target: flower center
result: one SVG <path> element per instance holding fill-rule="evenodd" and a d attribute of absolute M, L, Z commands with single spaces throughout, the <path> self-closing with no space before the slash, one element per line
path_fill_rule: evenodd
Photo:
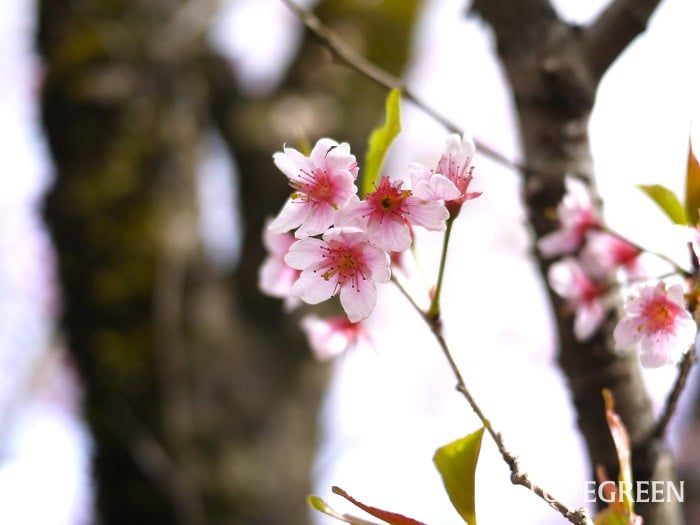
<path fill-rule="evenodd" d="M 328 203 L 335 207 L 333 200 L 334 196 L 334 189 L 330 179 L 326 171 L 320 168 L 317 168 L 312 172 L 301 171 L 301 181 L 297 182 L 291 182 L 290 185 L 297 191 L 292 194 L 292 199 L 297 200 L 315 202 L 323 201 Z"/>
<path fill-rule="evenodd" d="M 392 185 L 387 177 L 382 177 L 379 185 L 375 191 L 367 195 L 366 199 L 371 205 L 372 210 L 371 219 L 381 219 L 384 215 L 391 214 L 401 215 L 403 212 L 403 206 L 404 200 L 412 194 L 410 190 L 401 190 L 401 180 Z"/>
<path fill-rule="evenodd" d="M 366 280 L 369 271 L 366 265 L 362 262 L 360 249 L 356 247 L 342 245 L 338 246 L 332 245 L 324 247 L 326 264 L 323 268 L 325 271 L 321 276 L 327 281 L 333 278 L 337 279 L 336 289 L 341 288 L 348 280 L 353 288 L 357 288 L 358 279 Z"/>
<path fill-rule="evenodd" d="M 643 311 L 643 316 L 646 322 L 640 324 L 638 329 L 648 332 L 672 331 L 674 319 L 678 313 L 679 307 L 673 303 L 663 300 L 658 300 L 647 304 Z"/>

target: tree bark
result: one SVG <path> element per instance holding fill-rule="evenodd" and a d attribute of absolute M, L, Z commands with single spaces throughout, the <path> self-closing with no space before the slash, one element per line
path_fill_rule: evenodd
<path fill-rule="evenodd" d="M 325 134 L 349 140 L 358 156 L 383 107 L 383 91 L 362 89 L 362 79 L 329 63 L 326 55 L 307 37 L 280 90 L 264 98 L 242 94 L 227 62 L 209 49 L 205 33 L 217 2 L 169 0 L 41 0 L 38 42 L 47 67 L 42 93 L 42 117 L 57 176 L 46 201 L 46 218 L 55 244 L 64 301 L 63 326 L 85 383 L 87 416 L 96 444 L 94 467 L 100 523 L 111 524 L 303 524 L 309 521 L 305 497 L 310 492 L 317 410 L 327 370 L 313 361 L 297 325 L 299 314 L 286 316 L 279 301 L 260 295 L 256 274 L 265 254 L 260 240 L 265 217 L 276 214 L 290 190 L 272 162 L 272 153 L 295 140 L 296 114 L 321 113 L 320 125 L 304 128 L 311 141 Z M 205 256 L 199 235 L 198 210 L 195 194 L 197 164 L 203 140 L 216 128 L 238 163 L 245 233 L 242 262 L 235 272 L 218 270 Z M 393 0 L 379 8 L 362 2 L 326 1 L 320 5 L 332 22 L 360 29 L 369 53 L 385 67 L 398 72 L 407 59 L 409 38 L 419 3 Z"/>
<path fill-rule="evenodd" d="M 659 2 L 655 0 L 614 0 L 587 28 L 564 23 L 547 0 L 474 0 L 471 10 L 488 23 L 494 33 L 498 54 L 510 84 L 518 118 L 526 168 L 524 175 L 524 200 L 535 237 L 539 239 L 555 228 L 550 215 L 562 198 L 564 175 L 577 176 L 594 189 L 594 169 L 589 146 L 588 125 L 598 85 L 603 74 L 630 42 L 645 29 L 648 19 Z M 654 420 L 651 403 L 643 382 L 636 355 L 616 353 L 612 347 L 612 316 L 591 340 L 579 343 L 574 336 L 571 315 L 565 307 L 564 301 L 550 290 L 549 295 L 557 325 L 559 340 L 559 363 L 567 378 L 580 429 L 586 443 L 592 467 L 601 463 L 613 477 L 618 472 L 618 463 L 605 419 L 601 390 L 606 387 L 613 391 L 618 410 L 630 434 L 633 450 L 634 480 L 675 480 L 673 463 L 663 442 L 653 436 Z M 683 523 L 678 503 L 639 504 L 635 506 L 647 525 Z M 535 253 L 543 279 L 552 262 Z"/>

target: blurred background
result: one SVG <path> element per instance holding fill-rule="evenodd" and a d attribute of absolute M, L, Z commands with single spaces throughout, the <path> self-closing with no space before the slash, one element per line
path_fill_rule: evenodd
<path fill-rule="evenodd" d="M 278 212 L 290 189 L 270 159 L 284 145 L 329 136 L 348 143 L 362 160 L 369 131 L 382 120 L 385 91 L 331 59 L 279 0 L 5 0 L 0 8 L 0 63 L 6 76 L 0 87 L 0 137 L 6 169 L 0 185 L 0 524 L 305 524 L 323 517 L 310 515 L 304 500 L 312 490 L 342 508 L 328 493 L 332 483 L 369 502 L 433 523 L 459 523 L 430 460 L 435 448 L 477 428 L 477 422 L 453 388 L 454 380 L 415 315 L 389 285 L 382 288 L 376 313 L 367 325 L 372 337 L 329 365 L 315 362 L 297 323 L 308 307 L 288 313 L 280 302 L 258 292 L 258 269 L 264 257 L 261 236 L 264 220 Z M 485 195 L 463 211 L 456 227 L 445 287 L 445 328 L 469 383 L 528 471 L 572 505 L 583 503 L 582 481 L 590 477 L 563 382 L 555 366 L 553 329 L 542 287 L 529 256 L 531 240 L 519 198 L 519 175 L 478 155 L 474 186 Z M 597 175 L 611 225 L 649 247 L 667 249 L 659 235 L 665 219 L 632 188 L 636 183 L 662 183 L 682 193 L 689 130 L 699 108 L 698 42 L 693 36 L 700 8 L 682 0 L 665 0 L 646 31 L 604 78 L 590 127 Z M 509 158 L 519 158 L 511 105 L 485 26 L 467 16 L 463 0 L 327 0 L 303 3 L 359 52 L 406 82 L 439 111 Z M 507 470 L 491 444 L 485 444 L 479 475 L 478 514 L 489 523 L 528 515 L 531 523 L 559 523 L 558 516 L 527 492 L 510 486 Z M 436 163 L 447 132 L 409 104 L 403 105 L 403 131 L 387 158 L 386 173 L 404 177 L 407 162 Z M 691 388 L 671 437 L 690 479 L 697 465 Z M 585 24 L 605 2 L 553 1 L 566 20 Z M 428 276 L 435 274 L 440 236 L 418 234 L 420 257 Z M 673 369 L 648 373 L 649 386 L 660 405 L 674 375 Z M 504 296 L 519 298 L 504 309 Z M 333 313 L 334 304 L 313 312 Z"/>

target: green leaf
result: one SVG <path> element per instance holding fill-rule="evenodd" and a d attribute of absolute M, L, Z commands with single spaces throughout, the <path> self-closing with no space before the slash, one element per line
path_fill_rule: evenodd
<path fill-rule="evenodd" d="M 687 225 L 688 221 L 685 209 L 676 196 L 671 190 L 661 185 L 639 185 L 638 188 L 649 196 L 666 214 L 675 224 Z"/>
<path fill-rule="evenodd" d="M 686 186 L 686 196 L 685 207 L 689 224 L 698 225 L 700 202 L 700 164 L 693 150 L 691 141 L 689 139 L 689 148 L 687 165 Z"/>
<path fill-rule="evenodd" d="M 325 501 L 318 497 L 314 495 L 308 495 L 307 498 L 307 503 L 314 509 L 341 521 L 348 522 L 348 520 L 342 515 L 332 509 Z"/>
<path fill-rule="evenodd" d="M 381 168 L 387 151 L 395 138 L 401 130 L 400 119 L 400 100 L 401 94 L 399 89 L 393 89 L 387 94 L 386 105 L 386 112 L 384 125 L 374 129 L 370 135 L 368 142 L 368 148 L 362 173 L 360 192 L 362 197 L 373 190 L 378 181 Z"/>
<path fill-rule="evenodd" d="M 444 446 L 436 450 L 433 460 L 442 477 L 448 495 L 454 507 L 468 525 L 476 525 L 475 504 L 475 470 L 480 450 L 484 427 L 462 438 Z"/>
<path fill-rule="evenodd" d="M 314 495 L 309 495 L 307 498 L 307 503 L 314 509 L 340 521 L 353 525 L 379 525 L 379 524 L 346 514 L 341 514 L 333 509 L 322 499 Z"/>

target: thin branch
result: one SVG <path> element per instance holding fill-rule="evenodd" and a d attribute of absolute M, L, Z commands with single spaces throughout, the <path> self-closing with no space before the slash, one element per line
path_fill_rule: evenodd
<path fill-rule="evenodd" d="M 453 224 L 454 222 L 455 216 L 451 216 L 447 221 L 446 225 L 446 229 L 443 242 L 442 253 L 440 261 L 439 271 L 435 290 L 431 304 L 427 314 L 429 317 L 434 319 L 440 317 L 440 299 L 447 255 L 447 251 Z"/>
<path fill-rule="evenodd" d="M 511 473 L 510 477 L 513 484 L 523 486 L 538 496 L 570 522 L 576 525 L 594 525 L 585 508 L 572 509 L 537 484 L 533 483 L 526 472 L 521 471 L 518 459 L 506 446 L 500 433 L 496 431 L 476 400 L 469 390 L 457 364 L 442 333 L 440 320 L 431 316 L 420 308 L 416 302 L 403 286 L 392 276 L 392 280 L 417 312 L 430 328 L 440 347 L 457 381 L 456 390 L 462 394 L 489 434 L 496 445 L 503 459 L 509 467 Z"/>
<path fill-rule="evenodd" d="M 596 19 L 585 28 L 582 34 L 583 51 L 591 71 L 596 79 L 600 79 L 605 72 L 627 46 L 646 29 L 649 19 L 661 0 L 613 0 Z"/>
<path fill-rule="evenodd" d="M 426 103 L 403 82 L 368 60 L 359 54 L 350 47 L 312 13 L 300 7 L 291 0 L 282 0 L 295 14 L 316 39 L 344 64 L 387 90 L 394 89 L 399 89 L 404 99 L 409 101 L 452 133 L 462 134 L 464 130 L 459 127 Z M 511 168 L 520 172 L 533 171 L 526 166 L 509 158 L 475 138 L 475 144 L 479 152 L 504 166 Z"/>
<path fill-rule="evenodd" d="M 681 362 L 678 366 L 679 368 L 677 377 L 664 405 L 664 409 L 654 428 L 653 437 L 659 439 L 663 438 L 667 429 L 671 419 L 676 410 L 680 396 L 684 389 L 691 370 L 694 364 L 697 360 L 697 355 L 693 346 L 685 354 Z"/>

